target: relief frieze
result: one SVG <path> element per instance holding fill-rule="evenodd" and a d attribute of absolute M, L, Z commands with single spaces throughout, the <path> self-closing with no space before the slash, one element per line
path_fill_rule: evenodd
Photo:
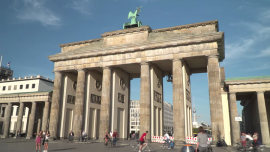
<path fill-rule="evenodd" d="M 71 104 L 75 104 L 76 97 L 71 95 L 68 95 L 67 99 L 67 103 Z"/>
<path fill-rule="evenodd" d="M 154 91 L 154 101 L 161 103 L 162 103 L 162 97 L 160 93 L 156 91 Z"/>
<path fill-rule="evenodd" d="M 191 97 L 190 93 L 186 88 L 186 98 L 190 103 L 191 101 Z"/>
<path fill-rule="evenodd" d="M 91 94 L 91 103 L 101 104 L 101 96 L 95 95 L 96 94 Z"/>
<path fill-rule="evenodd" d="M 118 93 L 118 102 L 123 103 L 124 103 L 125 95 L 120 93 Z"/>

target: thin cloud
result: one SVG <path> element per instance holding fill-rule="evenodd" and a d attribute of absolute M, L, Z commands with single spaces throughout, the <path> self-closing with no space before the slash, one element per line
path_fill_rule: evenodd
<path fill-rule="evenodd" d="M 270 22 L 270 10 L 266 10 L 262 12 L 259 18 L 260 21 L 263 22 Z"/>
<path fill-rule="evenodd" d="M 270 47 L 269 47 L 264 50 L 261 51 L 261 53 L 260 51 L 258 55 L 253 56 L 253 58 L 257 58 L 268 57 L 270 58 Z"/>
<path fill-rule="evenodd" d="M 56 15 L 53 11 L 49 9 L 45 6 L 46 2 L 46 0 L 15 0 L 12 6 L 10 7 L 13 8 L 17 13 L 17 18 L 21 20 L 29 21 L 33 21 L 38 22 L 45 26 L 59 26 L 61 21 L 60 17 Z"/>
<path fill-rule="evenodd" d="M 264 64 L 257 65 L 255 68 L 249 68 L 245 70 L 248 71 L 256 71 L 265 70 L 269 70 L 270 68 L 270 64 L 268 63 L 269 64 L 266 63 Z"/>
<path fill-rule="evenodd" d="M 73 0 L 72 3 L 67 4 L 66 8 L 67 7 L 71 8 L 85 15 L 92 15 L 91 11 L 90 13 L 90 9 L 92 2 L 91 4 L 91 0 Z"/>

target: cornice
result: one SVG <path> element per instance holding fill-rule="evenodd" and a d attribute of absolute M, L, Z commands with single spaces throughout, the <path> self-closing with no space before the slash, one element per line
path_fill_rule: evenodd
<path fill-rule="evenodd" d="M 110 32 L 106 32 L 103 34 L 100 35 L 104 38 L 105 37 L 118 35 L 123 34 L 138 32 L 145 31 L 151 32 L 152 28 L 151 30 L 151 27 L 150 27 L 146 25 L 147 26 L 136 27 L 138 28 L 132 28 L 120 30 Z"/>
<path fill-rule="evenodd" d="M 69 43 L 63 44 L 58 45 L 62 48 L 64 47 L 77 45 L 84 44 L 88 43 L 97 42 L 103 39 L 101 38 L 97 38 L 99 39 L 94 39 L 82 41 Z"/>
<path fill-rule="evenodd" d="M 49 60 L 54 61 L 52 62 L 59 61 L 75 59 L 90 57 L 117 54 L 125 52 L 126 53 L 139 51 L 156 49 L 170 47 L 174 47 L 178 46 L 187 45 L 197 44 L 199 40 L 200 43 L 205 43 L 219 41 L 223 38 L 224 32 L 214 32 L 216 33 L 199 34 L 201 35 L 184 36 L 163 40 L 150 41 L 133 44 L 132 43 L 132 47 L 129 45 L 120 46 L 116 46 L 105 48 L 94 49 L 85 51 L 85 50 L 80 53 L 76 54 L 74 52 L 67 52 L 59 53 L 55 55 L 48 56 Z"/>
<path fill-rule="evenodd" d="M 218 20 L 212 20 L 214 21 L 209 21 L 197 23 L 190 24 L 178 26 L 165 28 L 153 30 L 151 31 L 155 33 L 160 32 L 172 31 L 175 30 L 188 29 L 192 27 L 196 27 L 201 26 L 211 25 L 215 24 L 217 27 L 217 32 L 218 30 Z"/>

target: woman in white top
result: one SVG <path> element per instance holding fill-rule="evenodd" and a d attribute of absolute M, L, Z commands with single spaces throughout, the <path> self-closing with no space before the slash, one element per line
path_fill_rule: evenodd
<path fill-rule="evenodd" d="M 49 141 L 50 133 L 48 130 L 45 136 L 44 148 L 44 152 L 48 152 L 48 143 Z"/>

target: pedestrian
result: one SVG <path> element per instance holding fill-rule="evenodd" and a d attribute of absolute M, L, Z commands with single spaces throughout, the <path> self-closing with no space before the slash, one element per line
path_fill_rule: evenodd
<path fill-rule="evenodd" d="M 82 133 L 81 141 L 84 141 L 87 136 L 87 134 L 84 129 Z"/>
<path fill-rule="evenodd" d="M 36 141 L 35 139 L 36 145 L 36 152 L 40 152 L 41 146 L 41 139 L 43 135 L 43 133 L 41 130 L 39 133 L 35 133 L 36 137 Z M 39 146 L 39 151 L 38 149 Z"/>
<path fill-rule="evenodd" d="M 170 139 L 168 133 L 166 132 L 164 136 L 168 145 L 168 149 L 170 149 L 170 141 L 169 143 Z"/>
<path fill-rule="evenodd" d="M 253 138 L 251 136 L 249 132 L 247 135 L 246 133 L 246 139 L 248 139 L 247 144 L 247 146 L 250 148 L 248 149 L 252 149 Z"/>
<path fill-rule="evenodd" d="M 198 131 L 199 133 L 197 135 L 197 141 L 196 152 L 199 150 L 199 152 L 208 152 L 208 146 L 207 148 L 208 144 L 207 146 L 208 137 L 206 133 L 205 132 L 204 128 L 201 126 L 200 126 Z"/>
<path fill-rule="evenodd" d="M 114 130 L 112 137 L 113 135 L 113 143 L 116 147 L 117 138 L 119 137 L 116 129 L 115 128 L 115 132 Z"/>
<path fill-rule="evenodd" d="M 73 134 L 72 129 L 69 134 L 69 141 L 72 142 L 73 141 L 74 133 Z"/>
<path fill-rule="evenodd" d="M 140 139 L 139 138 L 140 142 L 139 152 L 141 152 L 142 147 L 146 145 L 146 142 L 149 142 L 146 140 L 146 136 L 148 132 L 147 130 L 146 132 L 142 134 L 141 138 Z"/>
<path fill-rule="evenodd" d="M 21 136 L 21 133 L 20 128 L 17 132 L 17 136 L 16 136 L 18 140 Z"/>
<path fill-rule="evenodd" d="M 48 130 L 45 136 L 44 150 L 44 152 L 48 152 L 48 145 L 50 134 L 50 132 Z"/>

